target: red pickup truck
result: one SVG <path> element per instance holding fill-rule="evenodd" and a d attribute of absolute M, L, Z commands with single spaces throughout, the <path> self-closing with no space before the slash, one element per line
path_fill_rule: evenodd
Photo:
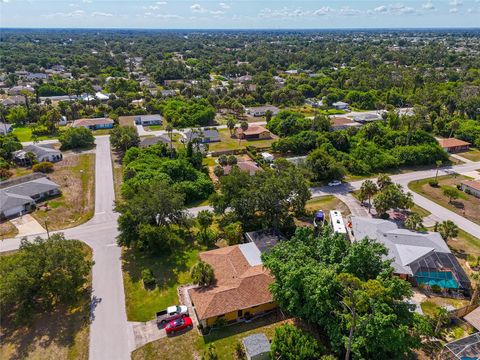
<path fill-rule="evenodd" d="M 176 319 L 171 321 L 167 324 L 165 328 L 167 335 L 170 334 L 186 329 L 191 329 L 193 326 L 192 320 L 190 317 L 186 316 L 186 317 Z"/>

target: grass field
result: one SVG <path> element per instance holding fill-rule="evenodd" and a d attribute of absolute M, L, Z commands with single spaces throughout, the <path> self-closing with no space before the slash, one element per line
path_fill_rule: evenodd
<path fill-rule="evenodd" d="M 18 140 L 21 142 L 27 142 L 32 141 L 32 128 L 26 126 L 22 127 L 17 127 L 16 125 L 13 129 L 12 133 L 17 136 Z M 58 133 L 57 135 L 47 136 L 40 136 L 36 139 L 40 140 L 53 139 L 58 137 Z"/>
<path fill-rule="evenodd" d="M 137 360 L 148 360 L 159 359 L 159 354 L 162 354 L 161 358 L 167 360 L 187 360 L 200 359 L 209 344 L 214 344 L 219 360 L 228 360 L 235 359 L 235 348 L 238 342 L 246 336 L 256 333 L 264 333 L 270 340 L 272 339 L 276 328 L 291 320 L 283 320 L 276 314 L 272 314 L 249 323 L 244 323 L 232 325 L 212 332 L 206 336 L 201 337 L 195 329 L 181 335 L 169 338 L 165 338 L 148 344 L 137 350 L 132 353 L 132 359 Z"/>
<path fill-rule="evenodd" d="M 230 150 L 243 149 L 248 146 L 265 147 L 270 147 L 273 142 L 276 141 L 276 138 L 263 140 L 243 140 L 239 141 L 238 139 L 231 137 L 228 129 L 221 129 L 219 130 L 221 141 L 219 142 L 209 144 L 209 151 L 217 151 Z"/>
<path fill-rule="evenodd" d="M 175 250 L 175 254 L 155 256 L 129 250 L 123 251 L 123 275 L 126 301 L 127 315 L 128 321 L 147 321 L 153 319 L 156 312 L 168 307 L 167 306 L 178 304 L 177 287 L 180 285 L 190 283 L 190 268 L 197 262 L 199 249 L 193 248 L 189 248 L 183 251 L 179 250 Z M 141 271 L 147 268 L 151 269 L 156 279 L 157 287 L 152 290 L 145 290 L 141 275 Z"/>
<path fill-rule="evenodd" d="M 94 210 L 94 184 L 95 154 L 85 154 L 65 156 L 63 160 L 54 165 L 54 172 L 49 174 L 49 178 L 60 186 L 62 193 L 63 194 L 40 204 L 48 204 L 48 212 L 41 208 L 41 207 L 31 214 L 43 225 L 47 221 L 50 230 L 58 230 L 73 227 L 85 222 L 93 216 Z"/>
<path fill-rule="evenodd" d="M 459 199 L 450 201 L 443 193 L 443 189 L 456 188 L 456 184 L 460 184 L 462 180 L 470 179 L 464 176 L 456 176 L 448 175 L 438 177 L 439 187 L 433 187 L 428 184 L 430 179 L 423 179 L 409 183 L 409 189 L 422 195 L 442 206 L 476 223 L 480 224 L 480 211 L 477 210 L 480 208 L 480 199 L 465 193 L 459 190 Z"/>
<path fill-rule="evenodd" d="M 476 162 L 476 161 L 480 161 L 480 149 L 472 148 L 469 151 L 457 154 L 460 155 L 460 156 Z"/>
<path fill-rule="evenodd" d="M 89 284 L 79 303 L 72 308 L 68 308 L 64 306 L 57 306 L 52 312 L 38 313 L 32 317 L 32 323 L 24 326 L 16 326 L 6 314 L 2 314 L 0 332 L 2 336 L 0 343 L 0 359 L 5 360 L 30 359 L 40 360 L 87 360 L 89 355 L 89 326 L 91 283 L 90 275 Z M 93 253 L 88 246 L 84 245 L 85 254 L 91 261 Z"/>

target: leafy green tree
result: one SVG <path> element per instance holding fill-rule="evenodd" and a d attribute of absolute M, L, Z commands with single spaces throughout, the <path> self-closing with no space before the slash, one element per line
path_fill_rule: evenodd
<path fill-rule="evenodd" d="M 12 154 L 14 151 L 21 150 L 22 146 L 18 139 L 15 135 L 11 134 L 7 134 L 7 135 L 0 136 L 0 157 L 9 162 L 12 158 Z"/>
<path fill-rule="evenodd" d="M 321 346 L 317 340 L 308 334 L 304 334 L 301 330 L 294 326 L 289 324 L 284 325 L 276 328 L 273 340 L 271 346 L 270 354 L 273 359 L 298 360 L 310 360 L 319 359 L 320 357 L 325 351 Z"/>
<path fill-rule="evenodd" d="M 58 304 L 73 305 L 78 301 L 86 289 L 92 262 L 87 259 L 84 249 L 84 245 L 78 240 L 67 240 L 62 233 L 51 235 L 49 239 L 36 238 L 30 242 L 25 239 L 21 241 L 19 251 L 13 254 L 0 257 L 0 307 L 3 313 L 8 313 L 14 310 L 18 321 L 23 322 L 35 311 L 50 311 Z"/>
<path fill-rule="evenodd" d="M 388 175 L 384 174 L 380 174 L 377 179 L 377 183 L 379 190 L 382 190 L 393 183 L 391 179 Z"/>
<path fill-rule="evenodd" d="M 405 194 L 401 185 L 394 184 L 390 184 L 378 193 L 375 197 L 373 203 L 376 210 L 379 215 L 383 217 L 388 217 L 387 211 L 391 209 L 410 209 L 413 205 L 412 194 L 408 192 Z"/>
<path fill-rule="evenodd" d="M 227 242 L 229 246 L 241 243 L 243 238 L 243 230 L 242 225 L 241 223 L 237 221 L 229 224 L 223 228 L 223 232 L 222 235 L 223 237 Z"/>
<path fill-rule="evenodd" d="M 449 203 L 452 203 L 452 200 L 455 200 L 459 198 L 460 194 L 458 190 L 452 187 L 447 187 L 443 189 L 443 195 L 449 198 Z"/>
<path fill-rule="evenodd" d="M 338 163 L 334 157 L 330 155 L 322 149 L 316 149 L 309 154 L 306 159 L 305 164 L 308 169 L 312 172 L 314 179 L 318 181 L 331 180 L 341 180 L 345 176 L 346 170 L 342 165 Z"/>
<path fill-rule="evenodd" d="M 113 147 L 124 152 L 126 152 L 129 148 L 137 146 L 141 142 L 136 127 L 128 126 L 122 127 L 124 126 L 116 126 L 111 130 L 110 135 L 110 141 Z"/>
<path fill-rule="evenodd" d="M 59 136 L 59 140 L 61 144 L 61 150 L 75 149 L 82 148 L 88 148 L 93 147 L 95 139 L 92 133 L 92 131 L 86 128 L 82 127 L 75 128 L 71 127 L 66 130 Z"/>
<path fill-rule="evenodd" d="M 197 221 L 203 233 L 206 233 L 208 228 L 212 225 L 213 221 L 213 214 L 211 211 L 207 210 L 201 210 L 197 215 Z"/>
<path fill-rule="evenodd" d="M 420 229 L 423 228 L 423 220 L 421 216 L 417 213 L 413 212 L 407 218 L 405 222 L 405 227 L 408 229 L 415 231 Z"/>
<path fill-rule="evenodd" d="M 46 127 L 49 134 L 55 134 L 57 130 L 57 126 L 59 122 L 60 122 L 62 118 L 60 117 L 62 116 L 59 110 L 55 108 L 54 108 L 50 110 L 46 113 L 46 114 L 40 117 L 40 124 Z"/>
<path fill-rule="evenodd" d="M 215 281 L 214 273 L 213 269 L 211 265 L 203 261 L 199 261 L 192 267 L 191 272 L 191 277 L 194 283 L 204 287 L 211 285 Z"/>
<path fill-rule="evenodd" d="M 378 192 L 378 188 L 375 183 L 371 180 L 367 179 L 362 184 L 360 190 L 360 194 L 363 198 L 368 199 L 369 209 L 369 214 L 371 210 L 371 198 Z"/>
<path fill-rule="evenodd" d="M 420 336 L 429 329 L 426 321 L 419 315 L 413 312 L 410 304 L 406 300 L 412 295 L 411 284 L 395 276 L 388 260 L 383 259 L 387 251 L 382 244 L 366 239 L 349 244 L 344 237 L 331 233 L 328 228 L 316 238 L 311 229 L 297 229 L 295 236 L 288 241 L 280 243 L 262 256 L 264 265 L 270 270 L 275 279 L 270 291 L 282 310 L 305 321 L 318 326 L 320 333 L 328 337 L 332 350 L 339 356 L 344 355 L 349 347 L 353 358 L 377 358 L 404 359 L 414 349 L 420 346 Z M 354 318 L 356 324 L 350 337 Z M 353 304 L 355 308 L 355 317 L 351 311 Z"/>
<path fill-rule="evenodd" d="M 448 240 L 457 236 L 459 231 L 458 227 L 454 222 L 450 220 L 448 220 L 441 222 L 438 226 L 438 230 L 444 240 Z"/>
<path fill-rule="evenodd" d="M 22 106 L 15 106 L 10 109 L 6 118 L 8 122 L 19 126 L 23 125 L 27 122 L 28 118 L 28 112 L 26 108 Z"/>

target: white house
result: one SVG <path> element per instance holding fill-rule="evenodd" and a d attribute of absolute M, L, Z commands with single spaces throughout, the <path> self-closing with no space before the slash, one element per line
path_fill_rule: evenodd
<path fill-rule="evenodd" d="M 480 198 L 480 180 L 469 180 L 467 181 L 462 181 L 461 186 L 462 191 L 463 191 L 474 196 L 478 198 Z"/>
<path fill-rule="evenodd" d="M 332 104 L 332 106 L 337 110 L 344 110 L 348 109 L 348 104 L 344 102 L 339 101 Z"/>

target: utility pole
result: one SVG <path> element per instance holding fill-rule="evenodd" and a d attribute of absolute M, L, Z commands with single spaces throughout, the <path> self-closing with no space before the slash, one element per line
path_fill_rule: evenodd
<path fill-rule="evenodd" d="M 47 239 L 50 239 L 49 231 L 48 227 L 48 223 L 46 219 L 45 222 L 45 226 L 47 233 Z"/>

